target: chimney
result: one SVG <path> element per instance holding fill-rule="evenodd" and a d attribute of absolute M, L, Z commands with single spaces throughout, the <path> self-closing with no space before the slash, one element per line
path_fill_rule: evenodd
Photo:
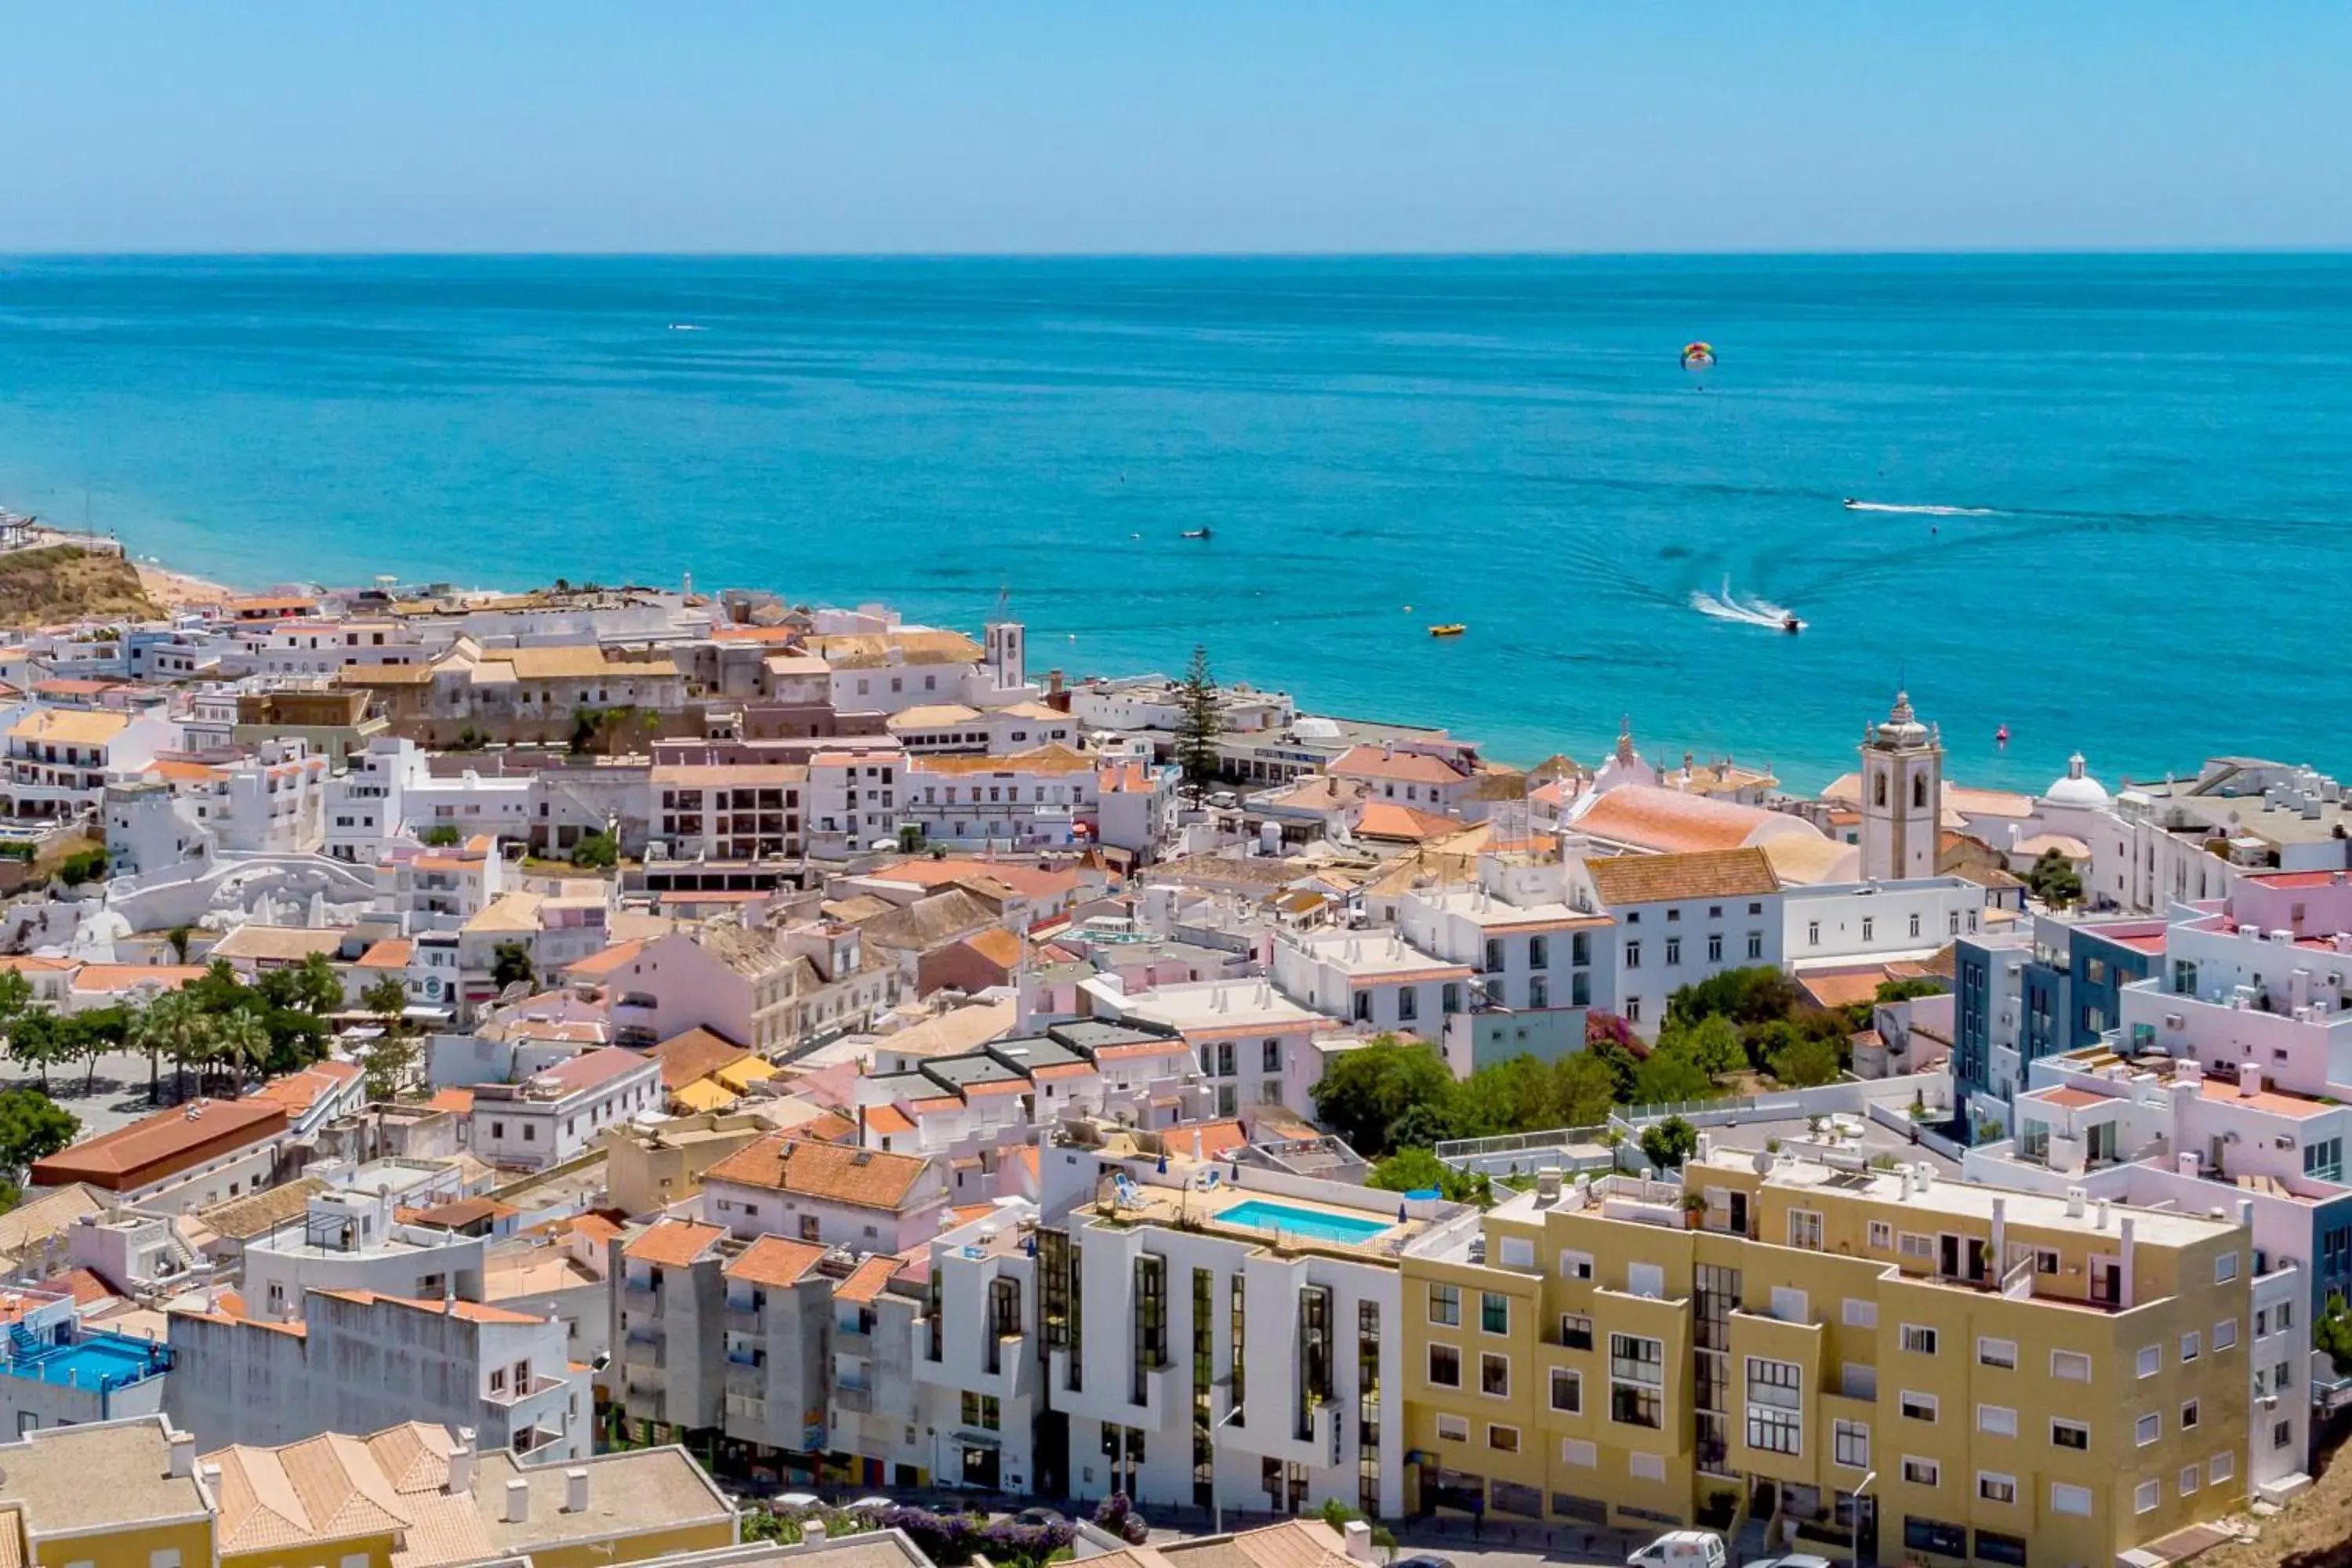
<path fill-rule="evenodd" d="M 2006 1198 L 1996 1194 L 1991 1201 L 1991 1226 L 1990 1247 L 1994 1268 L 1997 1274 L 2005 1268 L 2006 1251 Z"/>
<path fill-rule="evenodd" d="M 521 1479 L 514 1479 L 506 1483 L 503 1521 L 509 1524 L 522 1524 L 530 1521 L 530 1482 Z"/>
<path fill-rule="evenodd" d="M 1204 1150 L 1202 1132 L 1197 1125 L 1192 1131 L 1192 1157 L 1197 1163 L 1203 1159 Z"/>
<path fill-rule="evenodd" d="M 2109 1218 L 2110 1204 L 2108 1199 L 2103 1197 L 2097 1200 L 2094 1207 L 2093 1219 L 2094 1228 L 2102 1231 L 2106 1230 Z"/>
<path fill-rule="evenodd" d="M 222 1485 L 222 1468 L 216 1463 L 203 1463 L 199 1468 L 199 1478 L 203 1485 L 217 1505 Z"/>
<path fill-rule="evenodd" d="M 1371 1564 L 1375 1560 L 1370 1524 L 1360 1520 L 1348 1521 L 1343 1528 L 1343 1540 L 1346 1555 L 1351 1562 Z"/>
<path fill-rule="evenodd" d="M 192 1432 L 175 1431 L 170 1435 L 168 1476 L 172 1479 L 190 1479 L 194 1477 L 196 1457 L 196 1439 Z"/>
<path fill-rule="evenodd" d="M 474 1484 L 476 1461 L 475 1429 L 469 1426 L 457 1428 L 457 1445 L 449 1451 L 446 1489 L 453 1496 L 470 1496 Z"/>
<path fill-rule="evenodd" d="M 2070 1186 L 2065 1189 L 2065 1213 L 2067 1217 L 2079 1219 L 2084 1215 L 2086 1198 L 2086 1190 L 2079 1186 Z"/>
<path fill-rule="evenodd" d="M 584 1467 L 574 1467 L 565 1470 L 566 1494 L 565 1511 L 573 1514 L 584 1513 L 588 1510 L 590 1480 L 589 1471 Z"/>
<path fill-rule="evenodd" d="M 2239 1085 L 2239 1094 L 2241 1098 L 2253 1098 L 2262 1092 L 2263 1086 L 2263 1071 L 2260 1068 L 2252 1064 L 2242 1066 Z"/>

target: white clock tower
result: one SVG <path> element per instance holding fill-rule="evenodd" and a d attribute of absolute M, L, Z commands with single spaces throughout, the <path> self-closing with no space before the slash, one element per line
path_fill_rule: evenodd
<path fill-rule="evenodd" d="M 1938 731 L 1917 721 L 1906 693 L 1899 693 L 1887 719 L 1869 728 L 1860 750 L 1862 798 L 1861 868 L 1864 878 L 1877 880 L 1931 877 L 1936 871 L 1939 844 L 1943 755 Z"/>

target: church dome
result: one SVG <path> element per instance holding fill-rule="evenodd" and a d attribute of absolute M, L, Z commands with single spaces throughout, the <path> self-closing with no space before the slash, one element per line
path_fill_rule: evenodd
<path fill-rule="evenodd" d="M 2070 758 L 2067 774 L 2052 783 L 2042 798 L 2049 805 L 2091 809 L 2104 808 L 2110 804 L 2110 795 L 2096 779 L 2086 773 L 2084 757 L 2078 751 Z"/>

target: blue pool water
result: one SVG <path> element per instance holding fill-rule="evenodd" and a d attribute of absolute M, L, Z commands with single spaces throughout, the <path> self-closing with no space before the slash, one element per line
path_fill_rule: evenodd
<path fill-rule="evenodd" d="M 1314 1240 L 1349 1244 L 1360 1244 L 1392 1228 L 1392 1221 L 1361 1219 L 1254 1199 L 1227 1209 L 1218 1215 L 1218 1221 Z"/>
<path fill-rule="evenodd" d="M 14 1369 L 21 1375 L 34 1376 L 49 1384 L 95 1390 L 104 1386 L 123 1386 L 149 1375 L 153 1359 L 153 1347 L 121 1339 L 94 1337 L 44 1352 L 29 1362 L 17 1362 Z"/>

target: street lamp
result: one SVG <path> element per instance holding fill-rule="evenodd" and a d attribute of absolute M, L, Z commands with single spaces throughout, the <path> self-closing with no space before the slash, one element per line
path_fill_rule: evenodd
<path fill-rule="evenodd" d="M 1210 1470 L 1213 1514 L 1213 1535 L 1223 1535 L 1222 1498 L 1217 1484 L 1217 1432 L 1244 1414 L 1244 1404 L 1237 1403 L 1232 1410 L 1213 1424 L 1211 1438 Z"/>
<path fill-rule="evenodd" d="M 1864 1506 L 1865 1495 L 1877 1479 L 1877 1473 L 1874 1469 L 1867 1471 L 1850 1495 L 1853 1501 L 1853 1521 L 1851 1559 L 1855 1568 L 1860 1568 L 1860 1552 Z"/>

